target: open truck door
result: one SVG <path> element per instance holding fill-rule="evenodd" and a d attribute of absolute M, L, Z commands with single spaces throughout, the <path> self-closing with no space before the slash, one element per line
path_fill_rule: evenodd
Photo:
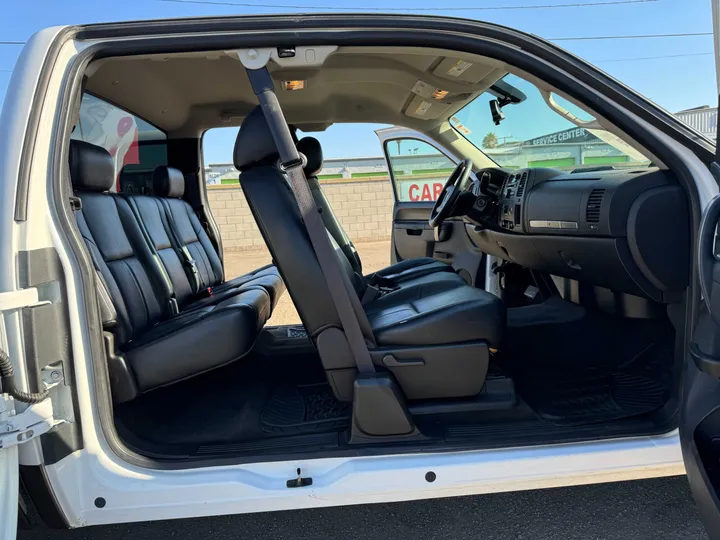
<path fill-rule="evenodd" d="M 461 218 L 450 218 L 437 227 L 430 226 L 429 220 L 432 209 L 448 178 L 462 160 L 425 135 L 403 127 L 394 127 L 375 131 L 382 146 L 394 195 L 391 236 L 391 264 L 410 259 L 428 257 L 453 265 L 456 271 L 470 284 L 482 288 L 485 277 L 485 255 L 471 241 Z"/>
<path fill-rule="evenodd" d="M 720 228 L 720 195 L 716 195 L 705 209 L 695 247 L 695 262 L 698 266 L 702 299 L 699 303 L 692 330 L 683 388 L 680 424 L 680 434 L 683 457 L 691 490 L 707 533 L 711 539 L 720 539 Z M 720 87 L 720 1 L 712 1 L 716 68 Z M 716 157 L 710 168 L 714 177 L 720 184 L 720 155 L 716 150 Z"/>

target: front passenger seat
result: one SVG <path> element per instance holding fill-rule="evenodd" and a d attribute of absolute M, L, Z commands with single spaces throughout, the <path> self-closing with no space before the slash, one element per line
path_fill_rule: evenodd
<path fill-rule="evenodd" d="M 335 214 L 320 185 L 317 175 L 323 167 L 323 157 L 322 148 L 319 141 L 312 137 L 304 137 L 296 145 L 298 151 L 306 157 L 306 164 L 304 170 L 309 186 L 317 207 L 321 210 L 321 216 L 327 230 L 348 259 L 354 270 L 357 274 L 362 275 L 362 262 L 358 253 Z M 366 284 L 383 287 L 396 287 L 417 278 L 438 272 L 453 271 L 453 266 L 429 257 L 406 259 L 364 277 Z"/>
<path fill-rule="evenodd" d="M 356 319 L 366 341 L 371 359 L 376 366 L 393 374 L 407 399 L 451 398 L 476 395 L 485 383 L 491 349 L 500 347 L 505 323 L 505 308 L 500 298 L 466 284 L 462 278 L 453 272 L 440 272 L 409 281 L 401 287 L 361 304 L 360 299 L 366 296 L 368 286 L 352 268 L 343 251 L 336 247 L 335 254 L 346 277 L 345 283 Z M 244 119 L 234 148 L 234 165 L 241 171 L 240 182 L 245 197 L 310 338 L 317 348 L 329 382 L 337 398 L 344 401 L 352 400 L 357 368 L 326 279 L 306 229 L 296 200 L 283 174 L 278 168 L 277 148 L 261 109 L 257 107 Z"/>

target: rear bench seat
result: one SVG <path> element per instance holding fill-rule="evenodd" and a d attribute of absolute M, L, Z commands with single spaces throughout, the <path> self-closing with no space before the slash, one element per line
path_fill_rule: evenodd
<path fill-rule="evenodd" d="M 153 192 L 163 203 L 168 222 L 171 241 L 184 260 L 191 284 L 196 292 L 210 291 L 214 296 L 232 294 L 239 287 L 251 284 L 263 286 L 270 294 L 273 308 L 285 290 L 284 284 L 275 265 L 269 265 L 226 282 L 223 281 L 223 266 L 214 247 L 191 206 L 182 198 L 185 188 L 184 176 L 180 170 L 164 166 L 155 168 L 153 176 Z M 140 196 L 132 196 L 136 199 Z"/>
<path fill-rule="evenodd" d="M 188 279 L 184 278 L 187 287 L 183 290 L 183 264 L 167 236 L 162 240 L 161 212 L 144 214 L 146 221 L 140 222 L 127 199 L 120 194 L 107 193 L 114 181 L 113 161 L 109 153 L 102 148 L 80 141 L 71 141 L 70 168 L 75 194 L 81 201 L 81 209 L 76 212 L 77 224 L 89 250 L 96 272 L 99 300 L 108 347 L 109 370 L 114 400 L 118 402 L 128 401 L 142 393 L 198 374 L 239 359 L 250 351 L 258 334 L 271 314 L 271 296 L 263 286 L 249 282 L 233 289 L 234 293 L 218 298 L 205 298 L 198 307 L 191 299 Z M 147 196 L 141 205 L 145 207 L 152 203 L 162 208 L 161 200 Z M 147 230 L 153 230 L 154 239 L 151 243 Z"/>

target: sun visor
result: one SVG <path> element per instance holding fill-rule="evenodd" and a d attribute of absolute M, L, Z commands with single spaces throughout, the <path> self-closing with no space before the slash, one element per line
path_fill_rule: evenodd
<path fill-rule="evenodd" d="M 494 71 L 495 67 L 485 64 L 447 57 L 445 57 L 432 72 L 436 76 L 445 79 L 469 83 L 478 83 Z"/>
<path fill-rule="evenodd" d="M 405 114 L 411 117 L 425 120 L 439 118 L 449 107 L 449 105 L 432 98 L 427 98 L 414 94 L 412 98 L 405 110 Z"/>

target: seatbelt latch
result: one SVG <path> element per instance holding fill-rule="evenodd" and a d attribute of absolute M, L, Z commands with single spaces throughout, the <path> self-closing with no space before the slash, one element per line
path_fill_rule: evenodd
<path fill-rule="evenodd" d="M 185 261 L 186 266 L 191 270 L 192 277 L 194 282 L 194 292 L 199 292 L 201 287 L 199 271 L 196 262 L 191 255 L 186 245 L 181 247 L 181 252 Z"/>

